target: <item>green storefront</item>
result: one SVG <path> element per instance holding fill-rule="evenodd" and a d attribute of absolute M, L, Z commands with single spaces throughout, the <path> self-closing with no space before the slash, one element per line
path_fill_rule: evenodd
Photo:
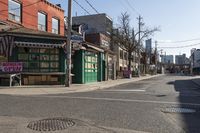
<path fill-rule="evenodd" d="M 104 51 L 101 49 L 88 43 L 85 50 L 80 50 L 76 51 L 72 57 L 73 59 L 73 65 L 72 72 L 74 75 L 72 79 L 72 82 L 75 83 L 82 84 L 96 82 L 100 82 L 104 80 L 105 74 L 105 65 L 103 65 L 105 61 L 104 60 Z"/>
<path fill-rule="evenodd" d="M 65 54 L 63 49 L 62 46 L 66 40 L 66 37 L 54 34 L 44 32 L 36 31 L 24 28 L 20 28 L 19 30 L 17 29 L 11 30 L 5 33 L 1 32 L 0 34 L 0 38 L 2 38 L 2 40 L 6 40 L 6 38 L 11 38 L 9 42 L 8 40 L 5 48 L 10 50 L 9 53 L 11 54 L 7 54 L 3 55 L 5 56 L 4 62 L 20 62 L 23 64 L 23 68 L 21 72 L 20 73 L 22 78 L 21 79 L 22 85 L 36 85 L 63 84 L 65 79 L 64 80 L 65 70 Z M 6 80 L 2 79 L 1 81 L 4 82 L 8 82 L 7 78 Z M 3 53 L 7 53 L 6 49 Z"/>

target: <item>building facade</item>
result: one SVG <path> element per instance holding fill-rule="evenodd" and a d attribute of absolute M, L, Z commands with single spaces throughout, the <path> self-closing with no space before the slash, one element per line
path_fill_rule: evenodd
<path fill-rule="evenodd" d="M 194 74 L 198 74 L 199 76 L 200 72 L 200 49 L 193 49 L 191 53 L 190 59 L 191 61 L 191 72 Z"/>
<path fill-rule="evenodd" d="M 82 16 L 77 16 L 72 18 L 72 21 L 73 25 L 83 25 L 83 30 L 87 33 L 85 34 L 98 33 L 102 33 L 102 34 L 110 36 L 112 32 L 113 21 L 112 20 L 110 17 L 103 13 L 103 14 L 88 15 Z"/>
<path fill-rule="evenodd" d="M 175 58 L 175 64 L 179 65 L 184 64 L 186 64 L 187 61 L 186 54 L 182 54 L 184 55 L 176 55 Z"/>
<path fill-rule="evenodd" d="M 1 69 L 0 73 L 6 73 L 10 74 L 15 73 L 21 73 L 21 80 L 22 84 L 26 85 L 43 84 L 63 84 L 64 80 L 65 66 L 65 53 L 63 49 L 63 45 L 67 39 L 64 35 L 64 10 L 58 6 L 51 3 L 46 0 L 1 0 L 0 5 L 1 9 L 0 14 L 0 49 L 1 47 L 0 56 L 5 60 L 1 60 L 1 68 L 11 68 L 9 69 Z M 16 71 L 13 66 L 17 64 L 21 69 Z"/>
<path fill-rule="evenodd" d="M 173 64 L 174 62 L 174 56 L 172 55 L 161 55 L 161 63 L 168 64 Z"/>
<path fill-rule="evenodd" d="M 111 39 L 112 25 L 113 23 L 111 19 L 105 14 L 97 14 L 93 15 L 81 16 L 74 17 L 72 18 L 73 22 L 73 25 L 77 27 L 81 26 L 81 28 L 77 28 L 82 30 L 81 32 L 85 34 L 85 38 L 86 42 L 92 43 L 101 48 L 104 49 L 104 54 L 105 64 L 104 62 L 105 71 L 104 75 L 105 75 L 104 79 L 107 80 L 116 78 L 116 58 L 111 46 Z"/>

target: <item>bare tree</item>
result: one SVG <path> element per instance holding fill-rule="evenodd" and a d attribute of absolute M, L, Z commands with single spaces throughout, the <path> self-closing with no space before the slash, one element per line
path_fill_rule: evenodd
<path fill-rule="evenodd" d="M 122 49 L 128 53 L 128 70 L 131 70 L 131 63 L 133 58 L 132 53 L 137 50 L 140 49 L 140 44 L 143 40 L 144 39 L 152 35 L 153 35 L 154 32 L 159 31 L 159 28 L 149 28 L 145 26 L 145 24 L 139 21 L 139 27 L 140 27 L 138 31 L 134 31 L 136 30 L 134 28 L 130 26 L 130 16 L 126 11 L 125 13 L 121 13 L 121 16 L 119 17 L 120 21 L 119 21 L 120 23 L 118 29 L 118 34 L 115 34 L 113 37 L 114 43 L 116 44 Z"/>

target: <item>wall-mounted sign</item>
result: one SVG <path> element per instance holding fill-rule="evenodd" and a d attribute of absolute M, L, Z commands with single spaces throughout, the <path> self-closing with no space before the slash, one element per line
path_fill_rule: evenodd
<path fill-rule="evenodd" d="M 23 67 L 23 63 L 21 62 L 3 62 L 0 64 L 0 68 L 2 72 L 10 73 L 17 72 L 22 72 Z"/>
<path fill-rule="evenodd" d="M 101 40 L 101 45 L 105 47 L 109 47 L 109 42 L 105 40 Z"/>
<path fill-rule="evenodd" d="M 84 41 L 84 37 L 80 35 L 72 35 L 71 38 L 72 43 L 82 43 Z"/>

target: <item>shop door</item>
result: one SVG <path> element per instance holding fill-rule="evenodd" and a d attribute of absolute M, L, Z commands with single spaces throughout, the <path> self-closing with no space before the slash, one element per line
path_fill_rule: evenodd
<path fill-rule="evenodd" d="M 98 57 L 96 53 L 88 52 L 86 52 L 85 55 L 85 65 L 84 76 L 85 74 L 84 79 L 85 83 L 96 82 L 97 82 L 97 78 L 98 66 L 98 60 L 97 56 Z"/>

